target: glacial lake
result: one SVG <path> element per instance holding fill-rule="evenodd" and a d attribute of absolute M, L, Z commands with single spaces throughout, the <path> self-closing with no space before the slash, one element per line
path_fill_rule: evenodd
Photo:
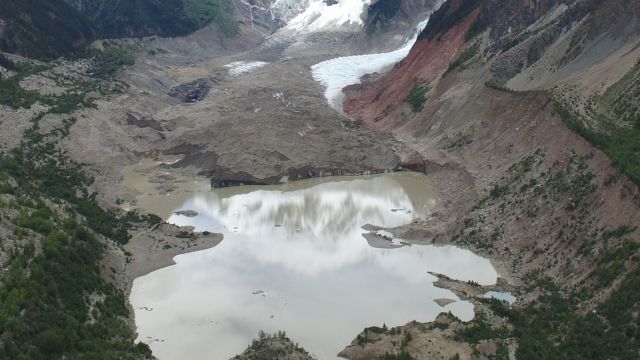
<path fill-rule="evenodd" d="M 283 329 L 294 342 L 298 342 L 319 359 L 332 359 L 367 326 L 400 326 L 412 320 L 431 321 L 441 312 L 451 312 L 463 320 L 471 320 L 474 315 L 472 305 L 457 298 L 451 291 L 434 287 L 435 277 L 427 272 L 437 272 L 462 281 L 472 280 L 487 285 L 496 283 L 497 274 L 489 261 L 468 251 L 451 246 L 406 246 L 390 249 L 371 247 L 363 236 L 365 224 L 393 227 L 409 223 L 415 218 L 427 218 L 439 200 L 425 176 L 411 173 L 396 173 L 374 176 L 314 179 L 276 186 L 249 186 L 193 192 L 188 196 L 156 198 L 159 207 L 196 211 L 198 216 L 168 215 L 167 222 L 195 226 L 198 231 L 222 232 L 226 238 L 217 246 L 208 250 L 177 256 L 175 265 L 153 272 L 134 281 L 130 299 L 133 307 L 140 340 L 148 343 L 158 359 L 227 359 L 243 351 L 260 330 L 271 332 Z M 439 298 L 458 300 L 443 308 L 433 301 Z"/>

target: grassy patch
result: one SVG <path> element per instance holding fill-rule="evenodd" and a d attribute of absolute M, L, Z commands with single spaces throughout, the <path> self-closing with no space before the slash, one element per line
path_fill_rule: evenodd
<path fill-rule="evenodd" d="M 607 89 L 603 95 L 596 99 L 597 102 L 609 117 L 617 120 L 617 122 L 626 124 L 635 128 L 640 128 L 640 61 L 619 81 Z"/>
<path fill-rule="evenodd" d="M 636 127 L 622 127 L 615 124 L 604 118 L 600 118 L 599 122 L 602 126 L 602 129 L 595 129 L 585 126 L 585 120 L 570 110 L 555 99 L 554 104 L 556 111 L 567 125 L 567 126 L 606 153 L 613 163 L 636 184 L 640 184 L 640 126 Z"/>
<path fill-rule="evenodd" d="M 594 311 L 581 315 L 575 294 L 563 295 L 557 291 L 552 291 L 535 302 L 520 310 L 508 309 L 497 303 L 493 307 L 503 307 L 499 312 L 506 315 L 515 328 L 509 336 L 517 336 L 519 343 L 516 358 L 524 360 L 547 359 L 637 359 L 640 346 L 640 327 L 633 317 L 633 313 L 640 303 L 640 294 L 637 290 L 640 286 L 640 267 L 631 272 L 616 291 Z"/>
<path fill-rule="evenodd" d="M 425 103 L 427 99 L 427 95 L 429 88 L 425 85 L 417 83 L 412 89 L 406 98 L 405 101 L 410 104 L 413 112 L 421 112 Z"/>
<path fill-rule="evenodd" d="M 115 46 L 105 48 L 103 51 L 98 52 L 94 59 L 94 62 L 91 71 L 91 75 L 101 78 L 111 78 L 119 70 L 123 67 L 135 65 L 135 58 L 132 54 L 125 50 Z"/>
<path fill-rule="evenodd" d="M 0 80 L 0 104 L 6 105 L 14 109 L 23 108 L 30 108 L 34 103 L 43 99 L 43 97 L 36 91 L 25 90 L 19 85 L 23 77 L 21 76 L 13 76 L 6 79 Z"/>

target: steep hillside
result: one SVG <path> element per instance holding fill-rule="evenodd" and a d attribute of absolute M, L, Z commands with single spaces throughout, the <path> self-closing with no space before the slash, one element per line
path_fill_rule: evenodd
<path fill-rule="evenodd" d="M 132 310 L 128 304 L 127 297 L 133 278 L 170 263 L 172 258 L 187 247 L 192 251 L 216 244 L 221 238 L 213 234 L 200 237 L 186 229 L 160 224 L 160 217 L 105 208 L 94 189 L 95 181 L 86 165 L 79 164 L 61 144 L 68 140 L 72 127 L 86 123 L 87 118 L 73 112 L 96 107 L 96 103 L 122 94 L 127 86 L 114 78 L 122 66 L 131 65 L 134 59 L 121 49 L 114 47 L 106 49 L 93 60 L 61 61 L 44 66 L 0 57 L 0 65 L 10 70 L 6 79 L 0 79 L 0 242 L 0 359 L 94 358 L 99 359 L 152 359 L 151 352 L 146 344 L 135 342 L 135 330 L 132 326 Z M 159 255 L 149 248 L 161 249 Z M 160 240 L 165 247 L 158 246 Z"/>
<path fill-rule="evenodd" d="M 434 6 L 440 2 L 428 0 L 404 0 L 400 1 L 394 0 L 380 0 L 376 1 L 372 1 L 367 10 L 367 20 L 365 25 L 365 29 L 368 33 L 372 33 L 378 30 L 388 30 L 398 21 L 404 21 L 411 20 L 417 14 L 427 11 L 431 12 Z"/>
<path fill-rule="evenodd" d="M 64 54 L 69 54 L 80 49 L 95 36 L 94 26 L 79 12 L 62 0 L 7 0 L 0 3 L 0 51 L 17 53 L 34 58 L 43 59 L 54 59 Z"/>
<path fill-rule="evenodd" d="M 134 224 L 142 224 L 146 221 L 132 213 L 125 216 L 103 210 L 89 193 L 90 177 L 58 147 L 77 119 L 67 114 L 80 106 L 89 106 L 90 100 L 84 97 L 91 87 L 98 92 L 99 82 L 76 74 L 76 78 L 56 76 L 59 83 L 74 83 L 69 92 L 48 96 L 32 90 L 20 90 L 30 95 L 12 106 L 28 108 L 20 112 L 30 125 L 23 127 L 9 108 L 2 106 L 3 150 L 0 155 L 0 359 L 84 358 L 149 359 L 152 354 L 146 345 L 134 343 L 135 336 L 127 321 L 129 311 L 123 289 L 107 281 L 101 263 L 108 248 L 115 252 L 130 239 L 129 232 Z M 47 67 L 35 67 L 24 64 L 13 64 L 17 85 L 23 78 L 47 71 Z M 27 109 L 34 103 L 25 103 L 26 99 L 48 104 L 33 107 L 34 113 Z M 18 143 L 9 151 L 7 137 L 15 137 Z"/>
<path fill-rule="evenodd" d="M 364 331 L 344 353 L 351 359 L 380 358 L 387 352 L 408 358 L 481 358 L 564 359 L 637 358 L 640 263 L 640 195 L 637 172 L 640 165 L 637 90 L 640 35 L 638 1 L 536 1 L 450 0 L 438 10 L 407 58 L 379 80 L 346 88 L 345 111 L 362 125 L 393 133 L 404 146 L 404 166 L 431 174 L 447 202 L 436 220 L 392 230 L 400 237 L 463 245 L 497 259 L 505 268 L 519 301 L 512 308 L 480 298 L 483 291 L 458 283 L 461 297 L 475 299 L 479 316 L 469 324 L 446 320 L 446 324 L 416 324 L 381 332 Z M 453 353 L 441 349 L 459 349 Z"/>
<path fill-rule="evenodd" d="M 233 6 L 229 1 L 215 0 L 167 0 L 163 1 L 145 0 L 122 1 L 82 0 L 71 2 L 91 20 L 92 20 L 102 37 L 145 36 L 149 35 L 176 36 L 188 34 L 213 21 L 221 27 L 226 33 L 231 34 L 237 31 L 237 26 L 233 21 L 232 14 Z"/>
<path fill-rule="evenodd" d="M 434 15 L 407 57 L 385 74 L 365 76 L 362 84 L 346 87 L 343 108 L 355 123 L 329 106 L 309 68 L 326 58 L 376 51 L 401 44 L 416 24 L 442 3 L 437 0 L 359 1 L 366 13 L 310 12 L 288 29 L 286 24 L 313 4 L 323 12 L 338 1 L 252 0 L 3 0 L 0 6 L 0 50 L 48 60 L 79 51 L 96 38 L 162 35 L 170 38 L 103 40 L 92 58 L 42 63 L 10 55 L 0 57 L 0 358 L 151 358 L 149 347 L 135 343 L 126 296 L 134 278 L 170 263 L 175 255 L 212 246 L 221 240 L 217 234 L 197 234 L 124 209 L 136 206 L 136 194 L 122 184 L 122 168 L 143 159 L 162 164 L 143 169 L 163 197 L 186 183 L 183 174 L 210 175 L 211 185 L 266 184 L 326 175 L 348 175 L 408 169 L 427 173 L 441 200 L 430 218 L 386 231 L 415 244 L 454 244 L 492 259 L 502 278 L 491 288 L 441 277 L 436 284 L 475 304 L 476 319 L 467 323 L 443 313 L 434 322 L 366 328 L 340 355 L 350 359 L 640 359 L 640 38 L 640 3 L 636 0 L 447 0 Z M 280 332 L 273 336 L 262 334 L 238 359 L 279 357 L 306 359 L 310 356 Z M 518 300 L 512 305 L 485 298 L 486 291 L 510 291 Z M 217 25 L 183 36 L 212 22 Z M 269 37 L 276 28 L 284 26 L 283 32 Z"/>
<path fill-rule="evenodd" d="M 170 36 L 177 36 L 189 34 L 211 23 L 215 23 L 222 33 L 228 36 L 234 36 L 238 31 L 238 24 L 234 16 L 236 3 L 219 0 L 170 0 L 166 1 L 146 0 L 123 1 L 85 0 L 54 0 L 50 1 L 36 0 L 7 0 L 0 3 L 0 50 L 42 60 L 49 60 L 72 55 L 83 49 L 95 38 L 138 37 L 151 35 Z"/>

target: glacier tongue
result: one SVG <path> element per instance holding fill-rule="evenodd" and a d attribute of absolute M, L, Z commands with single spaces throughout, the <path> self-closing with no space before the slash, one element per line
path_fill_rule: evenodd
<path fill-rule="evenodd" d="M 301 32 L 309 32 L 337 30 L 341 27 L 350 25 L 363 26 L 363 13 L 372 0 L 340 0 L 335 4 L 329 5 L 323 0 L 310 0 L 309 5 L 306 10 L 291 20 L 285 28 Z M 280 2 L 285 0 L 278 0 L 275 4 Z"/>
<path fill-rule="evenodd" d="M 313 78 L 325 87 L 325 96 L 331 107 L 342 113 L 342 101 L 344 97 L 342 89 L 347 86 L 360 83 L 361 77 L 368 74 L 385 71 L 399 61 L 406 57 L 417 40 L 418 35 L 427 26 L 428 18 L 418 25 L 414 36 L 410 39 L 400 48 L 394 51 L 385 53 L 360 55 L 334 58 L 317 64 L 312 66 L 312 70 Z"/>

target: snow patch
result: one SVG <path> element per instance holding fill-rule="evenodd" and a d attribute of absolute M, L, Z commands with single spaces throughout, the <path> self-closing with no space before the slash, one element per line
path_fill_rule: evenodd
<path fill-rule="evenodd" d="M 246 73 L 250 72 L 257 69 L 265 66 L 270 63 L 259 61 L 248 62 L 244 61 L 237 61 L 229 64 L 225 65 L 225 67 L 229 68 L 229 74 L 233 76 L 237 76 Z"/>
<path fill-rule="evenodd" d="M 342 89 L 350 85 L 359 84 L 362 76 L 373 73 L 386 71 L 398 62 L 406 57 L 417 40 L 418 35 L 426 27 L 429 18 L 419 24 L 414 35 L 400 48 L 394 51 L 385 53 L 360 55 L 334 58 L 317 64 L 312 66 L 312 70 L 313 78 L 325 87 L 325 95 L 331 107 L 341 112 L 344 96 Z"/>

